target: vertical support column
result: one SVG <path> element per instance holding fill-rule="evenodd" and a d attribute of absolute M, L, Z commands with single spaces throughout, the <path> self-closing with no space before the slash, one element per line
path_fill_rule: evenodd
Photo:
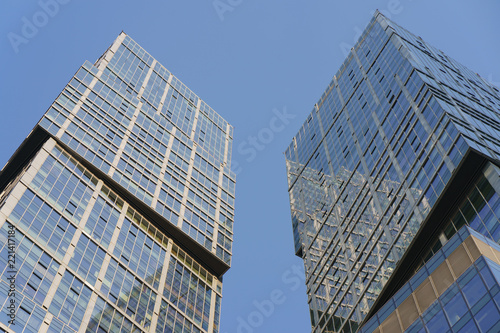
<path fill-rule="evenodd" d="M 197 123 L 198 121 L 201 104 L 201 99 L 198 98 L 198 100 L 195 112 L 193 124 L 192 130 L 190 134 L 190 139 L 194 141 L 194 139 L 196 131 Z"/>
<path fill-rule="evenodd" d="M 217 294 L 215 291 L 219 282 L 214 276 L 212 287 L 211 300 L 210 302 L 211 306 L 210 305 L 209 323 L 208 332 L 213 332 L 214 327 L 215 313 L 216 300 Z"/>
<path fill-rule="evenodd" d="M 102 187 L 103 183 L 102 181 L 99 181 L 85 210 L 82 216 L 81 222 L 78 225 L 70 244 L 57 273 L 53 281 L 45 299 L 43 303 L 43 308 L 47 310 L 49 308 L 54 296 L 61 281 L 65 271 L 73 255 L 86 222 L 88 219 L 96 201 L 98 195 Z M 85 281 L 82 282 L 86 285 L 92 289 L 95 287 L 91 285 Z M 48 318 L 49 313 L 47 313 L 46 318 L 47 320 Z M 93 305 L 91 310 L 92 312 Z"/>
<path fill-rule="evenodd" d="M 216 254 L 216 250 L 218 242 L 219 222 L 218 217 L 220 212 L 222 191 L 223 177 L 223 166 L 221 165 L 220 167 L 219 174 L 217 195 L 216 202 L 216 207 L 215 218 L 214 229 L 212 247 L 212 252 Z"/>
<path fill-rule="evenodd" d="M 109 176 L 112 177 L 118 165 L 120 159 L 123 153 L 125 147 L 130 137 L 130 135 L 140 112 L 143 104 L 140 100 L 149 79 L 153 71 L 154 65 L 156 64 L 156 60 L 154 60 L 151 66 L 148 71 L 137 97 L 139 101 L 137 105 L 136 109 L 133 115 L 125 133 L 114 159 L 112 165 L 108 173 Z"/>
<path fill-rule="evenodd" d="M 87 208 L 82 215 L 82 219 L 81 219 L 79 224 L 79 228 L 83 230 L 93 208 L 101 190 L 103 185 L 103 181 L 99 180 L 91 197 L 88 204 Z"/>
<path fill-rule="evenodd" d="M 78 331 L 78 333 L 84 333 L 92 316 L 92 313 L 96 303 L 98 296 L 94 291 L 91 296 L 88 304 L 83 317 L 82 322 Z"/>
<path fill-rule="evenodd" d="M 155 332 L 161 307 L 162 297 L 164 289 L 166 277 L 169 265 L 172 249 L 172 245 L 173 243 L 171 239 L 169 239 L 166 251 L 166 253 L 161 275 L 160 280 L 157 298 L 155 304 L 150 328 L 150 332 Z"/>
<path fill-rule="evenodd" d="M 116 154 L 111 167 L 108 173 L 108 176 L 113 177 L 113 175 L 118 165 L 120 159 L 123 153 L 125 147 L 130 137 L 130 135 L 134 126 L 138 116 L 141 110 L 142 104 L 143 103 L 139 101 L 135 111 L 127 128 L 123 138 L 119 147 Z"/>
<path fill-rule="evenodd" d="M 118 49 L 119 47 L 123 42 L 126 36 L 126 34 L 122 32 L 114 42 L 111 46 L 101 58 L 99 62 L 98 63 L 98 68 L 101 73 L 106 67 Z"/>
<path fill-rule="evenodd" d="M 227 124 L 226 129 L 224 156 L 223 162 L 220 164 L 219 177 L 217 185 L 218 185 L 217 195 L 216 202 L 215 221 L 213 237 L 212 248 L 212 252 L 216 253 L 217 246 L 218 242 L 219 224 L 220 219 L 219 219 L 221 207 L 221 201 L 223 185 L 224 169 L 227 167 L 230 172 L 230 161 L 228 161 L 228 157 L 229 153 L 228 154 L 229 144 L 229 136 L 231 125 Z M 222 258 L 219 259 L 223 260 Z"/>
<path fill-rule="evenodd" d="M 114 232 L 108 248 L 100 270 L 98 276 L 95 286 L 92 286 L 93 291 L 92 295 L 85 312 L 82 322 L 80 326 L 79 333 L 84 333 L 87 326 L 90 321 L 94 307 L 98 298 L 98 294 L 96 293 L 101 287 L 111 259 L 110 253 L 112 253 L 115 245 L 120 233 L 121 228 L 129 206 L 128 203 L 125 202 L 123 206 L 119 217 L 117 223 L 116 228 Z"/>
<path fill-rule="evenodd" d="M 53 315 L 47 312 L 47 313 L 38 331 L 38 333 L 45 333 L 47 332 L 53 318 Z"/>
<path fill-rule="evenodd" d="M 187 199 L 189 191 L 190 186 L 190 182 L 194 165 L 194 161 L 196 152 L 196 147 L 197 147 L 196 143 L 195 143 L 192 149 L 189 164 L 188 170 L 186 178 L 186 183 L 184 189 L 183 197 L 182 199 L 179 217 L 177 224 L 177 228 L 182 228 L 183 219 L 185 211 L 185 207 L 187 203 Z"/>
<path fill-rule="evenodd" d="M 168 79 L 167 80 L 167 84 L 164 91 L 159 104 L 157 111 L 158 114 L 160 114 L 163 108 L 166 97 L 168 92 L 171 87 L 171 85 L 170 84 L 173 78 L 173 76 L 174 75 L 170 74 Z"/>
<path fill-rule="evenodd" d="M 118 219 L 115 230 L 113 233 L 105 258 L 97 279 L 95 287 L 95 290 L 99 290 L 103 282 L 105 274 L 109 265 L 111 259 L 111 255 L 113 252 L 121 230 L 122 225 L 123 227 L 123 222 L 127 213 L 129 206 L 127 202 L 124 202 L 121 213 Z"/>
<path fill-rule="evenodd" d="M 153 61 L 149 69 L 138 93 L 138 94 L 137 98 L 140 100 L 144 92 L 148 82 L 150 78 L 154 68 L 157 62 L 157 60 L 153 60 Z"/>
<path fill-rule="evenodd" d="M 176 127 L 172 127 L 172 131 L 170 134 L 169 140 L 167 145 L 167 149 L 164 157 L 160 172 L 158 184 L 157 184 L 151 206 L 154 210 L 156 207 L 157 203 L 163 182 L 166 170 L 173 144 L 176 131 Z M 181 210 L 182 212 L 182 207 Z"/>
<path fill-rule="evenodd" d="M 62 264 L 61 264 L 54 278 L 50 288 L 42 305 L 42 307 L 46 310 L 48 310 L 54 296 L 60 283 L 61 283 L 62 277 L 66 269 L 66 265 Z"/>
<path fill-rule="evenodd" d="M 15 207 L 23 195 L 27 188 L 24 184 L 20 183 L 18 183 L 10 193 L 5 203 L 1 209 L 0 212 L 0 229 L 2 228 L 4 223 L 6 222 L 7 218 L 12 212 Z"/>
<path fill-rule="evenodd" d="M 226 129 L 225 145 L 224 152 L 224 156 L 223 163 L 225 167 L 227 165 L 230 169 L 231 163 L 231 162 L 232 161 L 228 160 L 229 150 L 229 145 L 230 135 L 231 125 L 227 124 Z"/>

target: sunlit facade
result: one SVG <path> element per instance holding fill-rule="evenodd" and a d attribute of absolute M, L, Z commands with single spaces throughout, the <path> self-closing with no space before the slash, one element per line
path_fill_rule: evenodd
<path fill-rule="evenodd" d="M 386 18 L 377 12 L 285 152 L 295 249 L 295 253 L 304 260 L 307 291 L 313 332 L 356 332 L 382 308 L 407 281 L 435 255 L 465 225 L 496 242 L 500 242 L 500 168 L 500 91 L 473 72 Z M 365 327 L 364 331 L 395 332 L 381 326 L 382 322 L 371 322 L 371 331 Z M 469 312 L 472 326 L 482 327 L 476 313 Z M 459 330 L 448 317 L 442 316 L 452 331 Z M 491 308 L 490 318 L 497 318 L 497 305 Z M 409 326 L 398 323 L 399 330 L 407 330 Z M 415 318 L 423 314 L 420 307 Z"/>
<path fill-rule="evenodd" d="M 87 62 L 80 68 L 0 173 L 0 268 L 2 275 L 0 283 L 0 332 L 219 332 L 223 276 L 231 264 L 234 212 L 235 176 L 230 170 L 233 128 L 211 108 L 128 36 L 123 32 L 95 64 Z M 13 266 L 9 261 L 9 249 L 15 249 L 16 260 Z M 10 271 L 15 271 L 15 284 L 11 284 Z M 16 307 L 12 312 L 8 308 L 11 303 Z M 9 292 L 14 285 L 15 297 Z"/>

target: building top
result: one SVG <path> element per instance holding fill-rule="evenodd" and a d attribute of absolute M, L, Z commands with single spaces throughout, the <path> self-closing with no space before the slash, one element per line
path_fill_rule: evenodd
<path fill-rule="evenodd" d="M 24 167 L 34 155 L 37 149 L 51 136 L 66 150 L 70 151 L 83 166 L 100 177 L 114 191 L 128 201 L 163 232 L 196 259 L 205 264 L 214 275 L 221 276 L 230 267 L 234 217 L 235 175 L 230 171 L 233 134 L 233 127 L 126 34 L 122 32 L 104 54 L 93 64 L 87 61 L 77 72 L 49 108 L 35 128 L 0 173 L 0 188 L 6 185 L 19 169 Z"/>
<path fill-rule="evenodd" d="M 130 96 L 132 102 L 136 103 L 140 102 L 133 93 L 139 93 L 141 85 L 148 74 L 146 69 L 140 73 L 136 72 L 129 82 L 121 82 L 117 85 L 116 75 L 109 74 L 110 70 L 119 77 L 121 73 L 125 73 L 131 66 L 140 66 L 144 68 L 150 67 L 153 71 L 153 79 L 148 79 L 148 85 L 142 88 L 150 91 L 143 95 L 141 101 L 146 101 L 159 113 L 166 112 L 170 122 L 186 136 L 185 141 L 195 141 L 204 151 L 206 155 L 213 159 L 214 163 L 226 163 L 230 169 L 231 157 L 231 148 L 228 152 L 228 158 L 224 160 L 224 149 L 211 145 L 209 141 L 204 139 L 209 136 L 209 132 L 221 131 L 223 135 L 227 133 L 232 143 L 234 127 L 217 113 L 205 102 L 176 77 L 124 32 L 121 32 L 113 44 L 95 63 L 93 67 L 104 72 L 108 82 L 125 96 Z M 170 100 L 170 109 L 168 103 L 170 98 L 177 99 L 178 95 L 183 98 L 188 110 L 193 111 L 199 107 L 199 115 L 184 114 L 184 116 L 169 116 L 168 111 L 172 112 L 171 108 L 177 108 L 177 112 L 181 108 Z M 114 62 L 106 63 L 103 68 L 104 61 L 112 59 L 115 53 L 121 57 L 125 58 L 125 62 L 130 61 L 130 56 L 135 55 L 134 63 L 127 64 L 119 58 Z M 168 84 L 179 94 L 168 95 L 162 100 L 162 91 Z M 196 126 L 195 120 L 202 122 L 201 126 Z M 231 173 L 232 179 L 236 177 Z M 195 131 L 193 136 L 191 131 Z"/>
<path fill-rule="evenodd" d="M 445 89 L 454 97 L 462 95 L 465 104 L 470 103 L 470 97 L 475 102 L 482 115 L 494 113 L 498 117 L 500 106 L 500 90 L 477 74 L 436 48 L 423 41 L 423 39 L 413 34 L 387 18 L 377 10 L 366 28 L 313 108 L 299 131 L 293 138 L 285 153 L 288 160 L 295 160 L 294 147 L 302 145 L 309 145 L 304 135 L 306 132 L 310 133 L 311 122 L 315 117 L 315 112 L 320 112 L 324 103 L 331 103 L 330 92 L 341 84 L 352 80 L 351 74 L 346 75 L 346 71 L 358 66 L 355 58 L 355 53 L 367 51 L 371 53 L 365 57 L 358 57 L 364 67 L 368 67 L 368 61 L 374 58 L 388 40 L 391 40 L 413 67 L 417 69 L 421 78 L 429 85 L 445 85 Z M 467 125 L 478 123 L 471 118 L 482 118 L 469 107 L 465 112 L 456 109 L 465 105 L 452 103 L 445 111 L 451 113 L 460 127 L 465 128 L 463 132 L 470 132 Z M 488 132 L 485 137 L 487 141 L 493 143 L 496 147 L 500 147 L 497 133 Z M 472 139 L 467 140 L 469 144 L 481 151 L 485 152 L 473 134 L 469 134 Z M 384 42 L 379 45 L 373 45 L 373 28 Z M 492 122 L 496 131 L 500 133 L 500 123 L 494 119 L 495 115 L 492 115 L 488 121 Z M 495 153 L 495 149 L 491 149 L 487 154 L 492 155 L 498 160 L 500 156 Z M 298 162 L 305 165 L 305 161 L 298 156 Z M 348 101 L 348 97 L 342 91 L 344 100 Z M 457 74 L 459 82 L 454 78 Z M 377 21 L 378 25 L 374 25 Z"/>

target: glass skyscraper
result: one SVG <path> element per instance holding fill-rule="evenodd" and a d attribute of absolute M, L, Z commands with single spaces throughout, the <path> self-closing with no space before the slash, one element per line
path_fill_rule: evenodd
<path fill-rule="evenodd" d="M 77 72 L 2 170 L 0 174 L 0 332 L 219 332 L 222 283 L 222 276 L 230 268 L 234 214 L 235 175 L 230 171 L 233 129 L 228 123 L 126 34 L 122 33 L 94 65 L 87 61 Z"/>
<path fill-rule="evenodd" d="M 500 331 L 500 253 L 498 245 L 500 236 L 500 91 L 478 75 L 377 12 L 285 152 L 295 251 L 304 260 L 308 298 L 313 332 L 417 332 Z"/>

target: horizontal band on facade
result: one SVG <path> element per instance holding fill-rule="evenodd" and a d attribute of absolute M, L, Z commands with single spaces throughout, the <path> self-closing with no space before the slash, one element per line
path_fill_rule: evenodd
<path fill-rule="evenodd" d="M 110 189 L 123 198 L 126 198 L 128 203 L 136 210 L 152 223 L 184 251 L 200 263 L 203 264 L 207 271 L 216 276 L 222 281 L 222 276 L 231 267 L 224 262 L 173 224 L 136 197 L 99 169 L 75 152 L 69 147 L 57 138 L 53 136 L 40 126 L 37 125 L 14 153 L 7 163 L 0 172 L 0 194 L 6 187 L 20 172 L 30 161 L 49 138 L 53 138 L 67 152 L 87 169 L 103 181 Z"/>

